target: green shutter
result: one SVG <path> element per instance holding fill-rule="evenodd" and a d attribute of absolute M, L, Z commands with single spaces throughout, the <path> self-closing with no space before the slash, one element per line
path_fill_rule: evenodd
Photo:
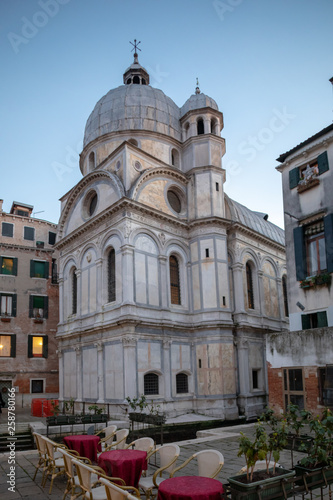
<path fill-rule="evenodd" d="M 48 279 L 49 275 L 49 262 L 45 262 L 44 265 L 44 278 Z"/>
<path fill-rule="evenodd" d="M 16 357 L 16 334 L 12 334 L 14 335 L 11 335 L 11 344 L 10 357 Z"/>
<path fill-rule="evenodd" d="M 35 275 L 35 264 L 34 260 L 30 260 L 30 277 L 34 277 Z"/>
<path fill-rule="evenodd" d="M 2 269 L 3 257 L 0 257 L 0 274 L 3 274 Z"/>
<path fill-rule="evenodd" d="M 33 341 L 33 337 L 32 335 L 28 335 L 28 358 L 32 358 L 33 356 L 32 347 Z"/>
<path fill-rule="evenodd" d="M 305 314 L 307 315 L 301 315 L 302 321 L 302 328 L 303 330 L 310 329 L 311 327 L 310 319 L 310 315 Z"/>
<path fill-rule="evenodd" d="M 17 296 L 18 295 L 14 294 L 12 296 L 12 316 L 15 317 L 16 317 L 17 305 Z"/>
<path fill-rule="evenodd" d="M 320 154 L 317 158 L 318 167 L 319 175 L 329 170 L 329 166 L 328 162 L 327 151 L 323 152 L 325 153 Z"/>
<path fill-rule="evenodd" d="M 289 183 L 290 189 L 296 188 L 298 184 L 300 179 L 299 168 L 297 167 L 289 171 Z"/>
<path fill-rule="evenodd" d="M 327 268 L 327 272 L 332 274 L 333 270 L 333 214 L 331 213 L 324 217 L 324 222 L 325 244 L 326 252 Z"/>
<path fill-rule="evenodd" d="M 44 358 L 47 358 L 48 356 L 48 336 L 43 336 L 43 350 L 42 354 Z"/>
<path fill-rule="evenodd" d="M 317 327 L 324 327 L 328 326 L 327 319 L 327 315 L 326 311 L 322 311 L 317 313 Z"/>
<path fill-rule="evenodd" d="M 47 319 L 48 317 L 48 297 L 44 297 L 44 307 L 43 305 L 44 313 L 44 318 Z"/>
<path fill-rule="evenodd" d="M 18 260 L 17 258 L 13 258 L 13 275 L 17 276 Z"/>
<path fill-rule="evenodd" d="M 33 300 L 34 296 L 32 295 L 30 295 L 29 298 L 29 317 L 32 318 L 33 316 Z"/>
<path fill-rule="evenodd" d="M 300 281 L 306 278 L 307 273 L 306 258 L 306 251 L 304 237 L 304 231 L 302 226 L 295 228 L 293 232 L 294 236 L 295 263 L 296 269 L 296 280 Z"/>

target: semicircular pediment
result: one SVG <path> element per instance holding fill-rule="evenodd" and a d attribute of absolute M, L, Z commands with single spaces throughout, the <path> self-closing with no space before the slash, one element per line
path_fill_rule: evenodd
<path fill-rule="evenodd" d="M 105 171 L 95 171 L 85 176 L 70 192 L 64 208 L 61 214 L 58 226 L 58 234 L 60 239 L 69 234 L 95 216 L 115 203 L 125 195 L 124 187 L 119 178 L 112 173 Z"/>

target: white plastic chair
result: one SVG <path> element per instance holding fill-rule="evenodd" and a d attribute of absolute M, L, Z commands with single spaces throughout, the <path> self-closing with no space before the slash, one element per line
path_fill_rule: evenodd
<path fill-rule="evenodd" d="M 197 463 L 197 475 L 203 477 L 214 478 L 218 475 L 222 468 L 224 464 L 224 458 L 221 452 L 213 449 L 199 451 L 190 457 L 182 464 L 173 470 L 170 476 L 171 478 L 180 470 L 187 466 L 192 460 L 196 459 Z"/>
<path fill-rule="evenodd" d="M 120 487 L 109 481 L 104 478 L 100 478 L 100 484 L 104 485 L 107 496 L 107 500 L 125 500 L 123 499 L 132 500 L 136 500 L 137 498 L 141 499 L 140 495 L 139 490 L 133 487 Z M 134 491 L 136 495 L 135 496 L 130 493 L 130 491 Z"/>
<path fill-rule="evenodd" d="M 175 468 L 176 461 L 179 456 L 180 452 L 179 446 L 175 444 L 167 444 L 158 448 L 151 453 L 149 458 L 156 454 L 159 461 L 159 467 L 156 471 L 153 476 L 141 477 L 139 483 L 139 489 L 142 489 L 144 492 L 147 500 L 150 499 L 154 489 L 158 489 L 159 486 L 163 480 L 170 476 Z M 167 474 L 167 477 L 162 477 L 163 472 Z"/>

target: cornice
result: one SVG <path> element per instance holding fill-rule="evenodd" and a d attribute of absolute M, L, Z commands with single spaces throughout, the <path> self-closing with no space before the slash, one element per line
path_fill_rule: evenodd
<path fill-rule="evenodd" d="M 139 214 L 144 214 L 168 223 L 172 225 L 187 229 L 187 221 L 176 219 L 175 217 L 164 214 L 164 213 L 149 207 L 143 205 L 133 200 L 127 198 L 123 198 L 116 203 L 85 223 L 69 235 L 63 238 L 55 244 L 55 248 L 59 250 L 66 246 L 71 242 L 76 240 L 80 236 L 86 233 L 95 226 L 114 215 L 122 210 L 127 209 L 134 211 Z"/>

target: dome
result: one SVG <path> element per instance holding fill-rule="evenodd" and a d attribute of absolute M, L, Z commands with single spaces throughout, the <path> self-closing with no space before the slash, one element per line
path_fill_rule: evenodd
<path fill-rule="evenodd" d="M 285 241 L 284 230 L 276 225 L 267 220 L 267 214 L 253 211 L 241 204 L 231 199 L 225 193 L 225 199 L 230 211 L 231 220 L 236 221 L 278 243 L 285 246 Z"/>
<path fill-rule="evenodd" d="M 94 140 L 108 133 L 131 130 L 140 130 L 153 131 L 167 135 L 181 141 L 181 129 L 179 121 L 180 117 L 180 110 L 176 104 L 160 90 L 147 85 L 129 84 L 131 85 L 123 85 L 111 90 L 103 97 L 98 101 L 87 121 L 84 136 L 84 147 Z"/>
<path fill-rule="evenodd" d="M 203 93 L 197 93 L 190 96 L 190 97 L 181 108 L 181 117 L 182 117 L 188 112 L 192 110 L 195 110 L 208 107 L 218 111 L 218 106 L 215 100 L 208 96 Z"/>

